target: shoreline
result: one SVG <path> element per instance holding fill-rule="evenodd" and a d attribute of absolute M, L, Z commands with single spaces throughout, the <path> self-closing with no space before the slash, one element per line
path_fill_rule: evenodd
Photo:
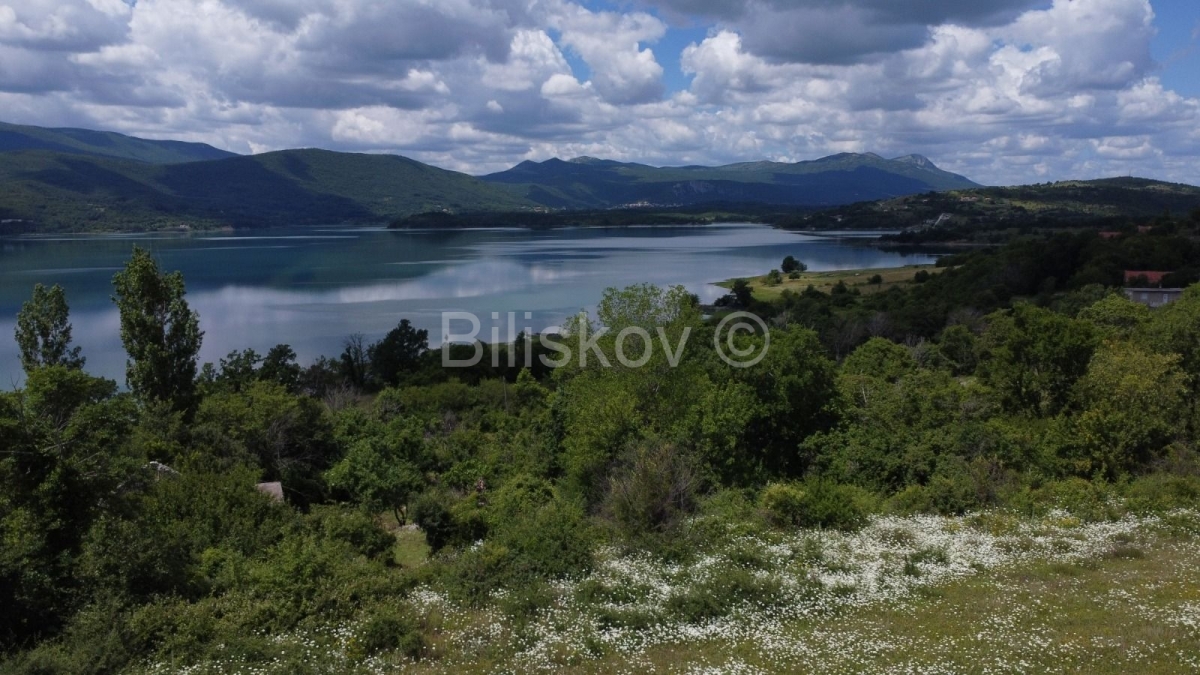
<path fill-rule="evenodd" d="M 735 277 L 711 283 L 722 288 L 731 289 L 735 281 L 743 279 L 749 283 L 756 300 L 774 300 L 781 296 L 784 291 L 803 292 L 810 286 L 819 292 L 830 293 L 840 281 L 850 290 L 856 289 L 861 293 L 874 293 L 883 292 L 898 286 L 919 283 L 913 280 L 918 272 L 924 271 L 932 275 L 950 268 L 939 267 L 935 264 L 914 264 L 896 267 L 864 268 L 837 270 L 801 272 L 798 278 L 790 279 L 785 275 L 781 283 L 773 285 L 766 283 L 766 274 L 752 277 Z M 877 285 L 869 282 L 876 274 L 882 279 Z"/>

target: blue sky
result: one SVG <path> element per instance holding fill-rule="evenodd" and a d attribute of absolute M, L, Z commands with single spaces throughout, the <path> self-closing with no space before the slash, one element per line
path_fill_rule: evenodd
<path fill-rule="evenodd" d="M 1155 24 L 1158 32 L 1152 44 L 1152 55 L 1162 65 L 1162 78 L 1165 85 L 1180 93 L 1191 96 L 1200 96 L 1200 8 L 1195 0 L 1157 0 L 1152 4 L 1156 15 Z"/>
<path fill-rule="evenodd" d="M 662 165 L 771 160 L 801 161 L 839 152 L 927 155 L 938 165 L 991 185 L 1129 174 L 1200 184 L 1200 2 L 1192 0 L 436 0 L 0 0 L 0 117 L 10 122 L 109 129 L 140 136 L 200 141 L 245 154 L 298 146 L 399 154 L 473 174 L 499 170 L 524 160 L 587 155 Z"/>

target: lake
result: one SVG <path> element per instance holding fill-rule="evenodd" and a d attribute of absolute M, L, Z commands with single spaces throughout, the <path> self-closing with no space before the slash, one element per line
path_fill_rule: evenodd
<path fill-rule="evenodd" d="M 864 244 L 863 233 L 815 237 L 747 223 L 684 227 L 587 228 L 543 231 L 517 230 L 392 231 L 383 229 L 311 229 L 226 233 L 152 234 L 0 238 L 0 389 L 18 385 L 22 375 L 13 335 L 16 314 L 36 283 L 61 284 L 67 291 L 75 344 L 82 346 L 89 372 L 123 382 L 125 355 L 120 343 L 118 315 L 111 299 L 111 277 L 124 265 L 134 244 L 151 249 L 163 270 L 184 272 L 190 306 L 199 312 L 204 338 L 201 360 L 214 362 L 234 349 L 253 348 L 262 354 L 277 343 L 290 343 L 304 364 L 321 355 L 336 356 L 346 335 L 358 332 L 375 341 L 404 318 L 430 331 L 430 344 L 440 344 L 442 311 L 473 312 L 483 321 L 483 340 L 490 335 L 491 313 L 519 312 L 517 329 L 545 330 L 582 309 L 593 309 L 605 288 L 647 282 L 662 285 L 682 284 L 708 304 L 727 291 L 711 284 L 732 277 L 758 275 L 777 267 L 784 256 L 793 255 L 814 271 L 926 264 L 936 259 L 930 254 L 887 252 Z"/>

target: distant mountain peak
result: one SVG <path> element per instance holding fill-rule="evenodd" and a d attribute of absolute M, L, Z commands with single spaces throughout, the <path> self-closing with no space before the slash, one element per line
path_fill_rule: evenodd
<path fill-rule="evenodd" d="M 609 161 L 589 156 L 579 156 L 566 161 L 570 163 L 579 164 L 597 164 Z"/>
<path fill-rule="evenodd" d="M 911 154 L 896 158 L 891 161 L 893 161 L 910 164 L 923 168 L 934 169 L 938 168 L 931 160 L 924 156 L 919 154 Z"/>

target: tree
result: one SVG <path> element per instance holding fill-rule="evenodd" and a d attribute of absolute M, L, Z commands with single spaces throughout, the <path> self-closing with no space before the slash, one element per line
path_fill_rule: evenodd
<path fill-rule="evenodd" d="M 918 365 L 909 349 L 883 338 L 873 337 L 860 346 L 845 359 L 842 366 L 842 372 L 852 375 L 858 375 L 878 378 L 894 383 L 906 375 L 916 370 Z"/>
<path fill-rule="evenodd" d="M 428 349 L 428 331 L 424 329 L 415 329 L 408 319 L 403 319 L 397 327 L 393 329 L 380 341 L 371 345 L 368 349 L 370 366 L 375 376 L 385 385 L 397 385 L 402 375 L 413 372 L 419 365 L 421 358 Z"/>
<path fill-rule="evenodd" d="M 1068 318 L 1029 304 L 1018 304 L 1012 309 L 995 313 L 989 317 L 990 324 L 983 337 L 979 373 L 984 383 L 995 388 L 1006 410 L 1046 416 L 1057 414 L 1067 402 L 1072 386 L 1086 371 L 1099 341 L 1096 329 L 1091 323 Z"/>
<path fill-rule="evenodd" d="M 731 288 L 731 294 L 734 296 L 737 306 L 745 308 L 750 306 L 753 300 L 752 288 L 746 279 L 735 279 Z"/>
<path fill-rule="evenodd" d="M 27 374 L 40 367 L 57 366 L 79 369 L 83 367 L 85 359 L 80 354 L 80 347 L 70 347 L 72 327 L 68 320 L 69 310 L 62 287 L 57 284 L 49 289 L 38 283 L 34 288 L 32 299 L 24 304 L 18 314 L 15 335 L 20 352 L 21 363 Z"/>
<path fill-rule="evenodd" d="M 411 457 L 419 451 L 420 439 L 406 439 L 400 444 L 389 443 L 386 439 L 364 438 L 352 444 L 343 459 L 326 472 L 325 477 L 331 487 L 349 493 L 356 502 L 373 514 L 387 509 L 392 511 L 399 524 L 404 524 L 406 519 L 401 510 L 411 498 L 423 489 L 425 481 L 418 467 L 411 461 Z M 412 445 L 415 449 L 404 447 Z"/>
<path fill-rule="evenodd" d="M 186 412 L 193 410 L 196 402 L 196 384 L 197 358 L 203 335 L 199 328 L 198 314 L 190 309 L 184 297 L 186 293 L 182 274 L 177 271 L 170 274 L 162 274 L 148 251 L 135 246 L 132 257 L 123 270 L 114 275 L 115 300 L 120 314 L 121 337 L 129 358 L 126 369 L 127 386 L 142 402 L 165 402 L 176 410 Z"/>
<path fill-rule="evenodd" d="M 345 339 L 343 345 L 344 349 L 339 358 L 339 373 L 347 383 L 356 388 L 361 389 L 365 387 L 367 381 L 369 362 L 368 350 L 364 335 L 356 332 Z"/>
<path fill-rule="evenodd" d="M 1074 469 L 1082 475 L 1099 475 L 1114 478 L 1145 468 L 1179 437 L 1184 427 L 1188 377 L 1178 368 L 1180 356 L 1156 354 L 1127 342 L 1110 342 L 1097 350 L 1085 374 L 1077 383 L 1073 391 L 1073 401 L 1080 410 L 1070 426 L 1072 444 L 1078 447 Z"/>
<path fill-rule="evenodd" d="M 298 393 L 302 369 L 296 362 L 296 353 L 288 344 L 278 344 L 270 349 L 264 359 L 258 373 L 258 378 L 263 381 L 274 382 L 281 385 L 291 393 Z"/>
<path fill-rule="evenodd" d="M 797 260 L 794 256 L 788 255 L 783 260 L 781 264 L 781 269 L 783 273 L 803 272 L 808 269 L 806 264 Z"/>
<path fill-rule="evenodd" d="M 773 269 L 765 276 L 765 283 L 772 286 L 782 284 L 783 278 L 781 273 L 778 269 Z"/>

